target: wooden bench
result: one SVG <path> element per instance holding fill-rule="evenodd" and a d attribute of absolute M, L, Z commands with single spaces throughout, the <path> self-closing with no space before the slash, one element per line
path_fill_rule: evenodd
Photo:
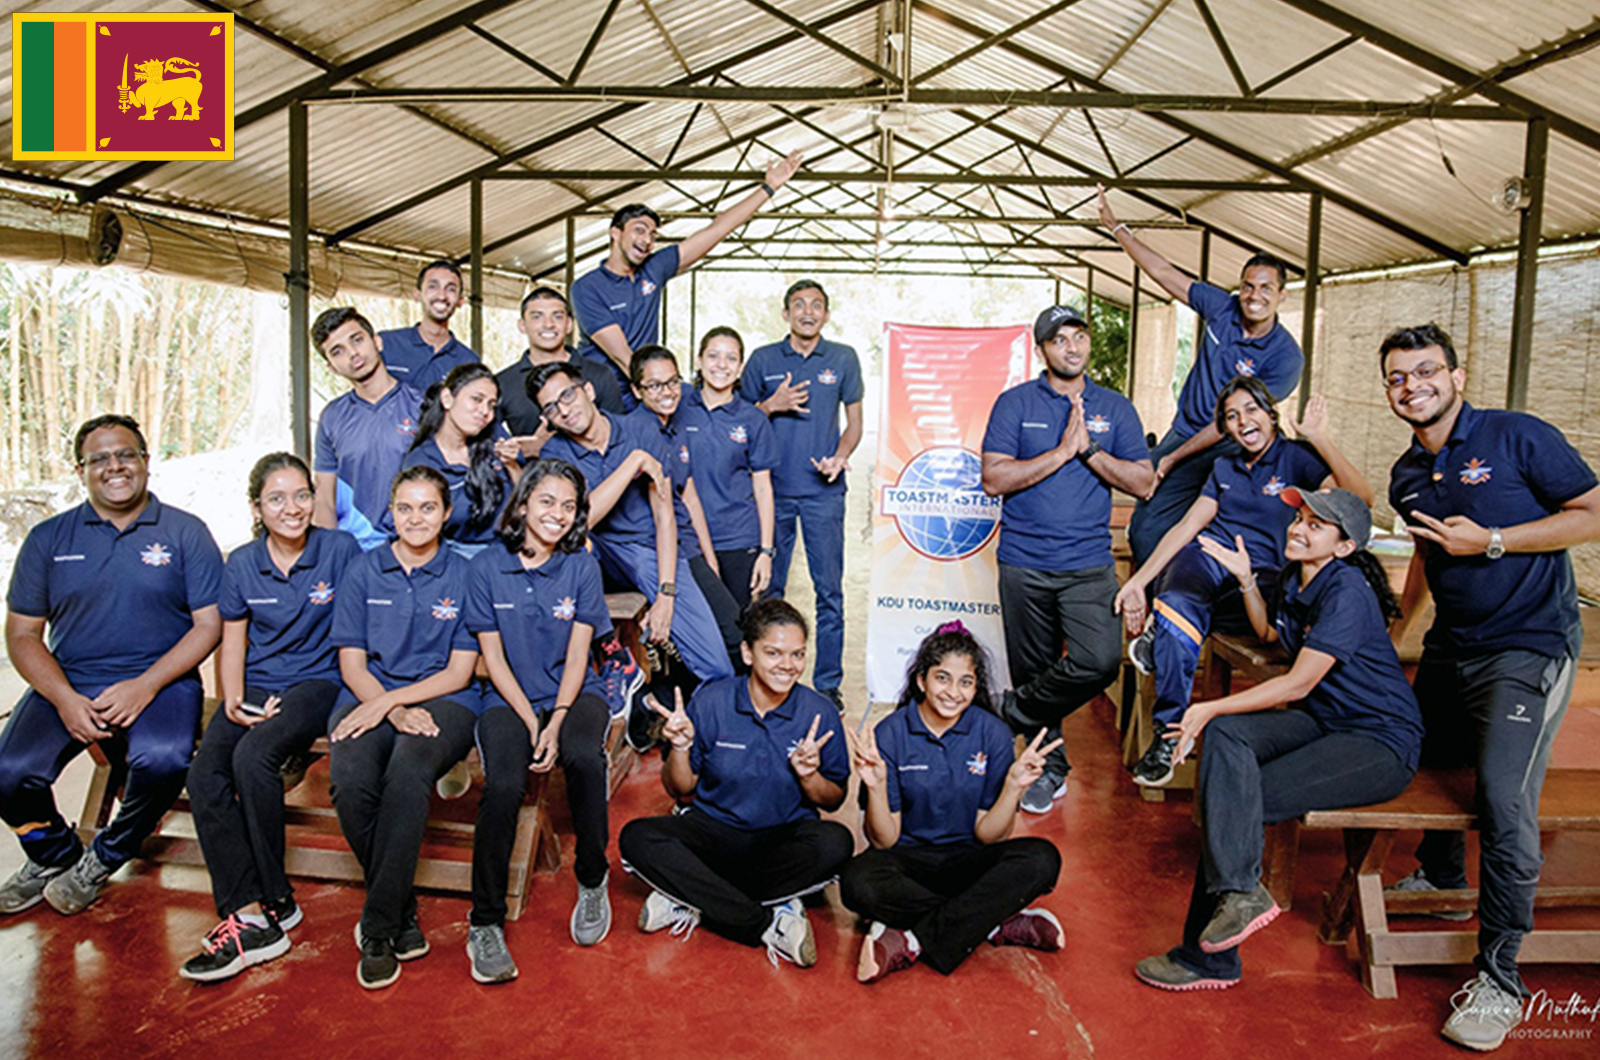
<path fill-rule="evenodd" d="M 324 737 L 312 743 L 310 765 L 285 795 L 285 869 L 289 876 L 357 882 L 365 879 L 359 862 L 345 844 L 329 795 L 326 761 L 329 743 Z M 529 774 L 528 795 L 519 811 L 507 891 L 508 917 L 520 918 L 536 872 L 554 873 L 560 868 L 561 848 L 552 820 L 552 806 L 565 798 L 565 777 L 558 769 L 546 774 Z M 475 825 L 475 801 L 442 799 L 434 796 L 415 880 L 417 887 L 463 894 L 471 893 L 471 851 Z M 158 862 L 204 865 L 186 792 L 143 846 L 141 856 Z M 77 829 L 86 842 L 110 821 L 125 774 L 125 764 L 108 762 L 98 745 L 90 746 L 95 765 Z M 641 593 L 607 594 L 608 606 L 620 640 L 643 666 L 638 623 L 648 605 Z M 627 718 L 614 718 L 607 733 L 608 793 L 614 792 L 638 758 L 623 738 Z M 475 748 L 466 759 L 474 782 L 483 780 Z M 214 698 L 207 703 L 206 721 L 218 704 Z"/>
<path fill-rule="evenodd" d="M 1475 931 L 1430 930 L 1390 932 L 1389 915 L 1476 909 L 1477 889 L 1385 893 L 1381 873 L 1400 830 L 1468 830 L 1476 828 L 1473 770 L 1421 771 L 1402 795 L 1381 804 L 1317 812 L 1269 828 L 1263 880 L 1283 907 L 1292 884 L 1299 828 L 1343 830 L 1347 864 L 1335 889 L 1326 898 L 1318 937 L 1328 944 L 1345 944 L 1354 930 L 1362 982 L 1374 998 L 1396 998 L 1395 966 L 1470 962 L 1478 948 Z M 1600 770 L 1550 769 L 1542 792 L 1539 820 L 1540 832 L 1600 831 Z M 1582 930 L 1538 930 L 1523 939 L 1519 961 L 1600 963 L 1600 929 Z M 1541 885 L 1535 899 L 1536 908 L 1600 906 L 1600 886 L 1553 887 Z"/>

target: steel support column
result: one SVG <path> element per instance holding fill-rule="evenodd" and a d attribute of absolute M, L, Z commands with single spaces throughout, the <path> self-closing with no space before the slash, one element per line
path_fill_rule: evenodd
<path fill-rule="evenodd" d="M 295 453 L 309 462 L 311 455 L 310 407 L 309 230 L 309 157 L 308 112 L 304 104 L 296 103 L 289 108 L 289 271 L 285 277 L 289 308 L 290 372 L 289 377 L 292 447 Z"/>
<path fill-rule="evenodd" d="M 1320 249 L 1323 213 L 1323 196 L 1319 191 L 1310 195 L 1308 222 L 1301 344 L 1304 360 L 1304 366 L 1299 388 L 1298 415 L 1303 417 L 1312 387 L 1317 304 L 1320 282 Z"/>
<path fill-rule="evenodd" d="M 1141 272 L 1135 267 L 1130 298 L 1127 337 L 1127 367 L 1126 378 L 1127 392 L 1131 399 L 1135 391 L 1137 356 L 1138 322 L 1138 310 L 1141 291 Z"/>
<path fill-rule="evenodd" d="M 1539 248 L 1541 241 L 1546 169 L 1549 141 L 1549 122 L 1539 116 L 1528 121 L 1525 145 L 1524 179 L 1528 189 L 1528 204 L 1522 209 L 1518 245 L 1506 404 L 1507 409 L 1526 410 L 1534 324 Z"/>
<path fill-rule="evenodd" d="M 576 261 L 576 218 L 569 216 L 565 222 L 565 266 L 564 273 L 565 293 L 570 304 L 572 297 L 572 289 L 575 281 Z M 575 313 L 575 306 L 571 311 Z"/>
<path fill-rule="evenodd" d="M 472 349 L 482 355 L 483 348 L 483 182 L 475 178 L 470 184 L 470 261 L 471 275 L 469 300 Z"/>

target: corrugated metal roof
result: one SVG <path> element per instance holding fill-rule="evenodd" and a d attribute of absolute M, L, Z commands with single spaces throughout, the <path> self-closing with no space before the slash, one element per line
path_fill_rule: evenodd
<path fill-rule="evenodd" d="M 1500 182 L 1522 171 L 1524 124 L 1207 111 L 1153 112 L 987 106 L 915 108 L 915 124 L 891 137 L 897 210 L 978 217 L 945 224 L 754 221 L 748 234 L 866 239 L 883 226 L 896 235 L 887 249 L 843 244 L 833 251 L 847 260 L 902 262 L 955 257 L 956 249 L 917 250 L 914 241 L 1019 240 L 1019 250 L 998 257 L 1081 277 L 1092 264 L 1098 291 L 1127 294 L 1132 271 L 1114 248 L 1064 257 L 1036 245 L 1093 242 L 1093 228 L 1043 224 L 1054 210 L 1092 219 L 1092 191 L 1078 187 L 916 185 L 914 175 L 975 169 L 990 176 L 1125 173 L 1157 180 L 1268 180 L 1252 155 L 1328 189 L 1321 264 L 1340 271 L 1431 257 L 1434 251 L 1401 233 L 1407 227 L 1460 253 L 1514 241 L 1518 220 L 1488 204 Z M 589 100 L 320 104 L 311 109 L 314 228 L 402 249 L 467 253 L 467 174 L 489 164 L 574 172 L 560 183 L 487 182 L 485 224 L 489 263 L 559 276 L 566 256 L 565 214 L 600 213 L 637 198 L 669 212 L 728 202 L 722 182 L 628 184 L 584 178 L 583 171 L 673 165 L 755 172 L 772 154 L 802 147 L 820 170 L 859 171 L 884 160 L 871 104 L 653 101 Z M 364 71 L 358 84 L 401 89 L 556 86 L 594 41 L 577 85 L 594 88 L 682 83 L 801 88 L 881 86 L 864 60 L 895 65 L 883 42 L 905 6 L 852 0 L 781 0 L 782 11 L 839 45 L 833 48 L 745 0 L 621 0 L 598 40 L 593 35 L 610 0 L 522 0 L 437 31 Z M 972 47 L 1045 11 L 1047 0 L 918 0 L 910 32 L 914 78 L 963 54 L 967 58 L 921 83 L 924 88 L 998 91 L 1096 87 L 1135 94 L 1238 96 L 1236 78 L 1196 5 L 1180 0 L 1081 0 L 969 56 Z M 1502 84 L 1579 125 L 1586 147 L 1557 126 L 1551 141 L 1545 213 L 1547 238 L 1600 232 L 1600 190 L 1588 178 L 1600 140 L 1600 52 L 1581 50 L 1540 66 L 1538 55 L 1600 34 L 1600 4 L 1561 0 L 1511 10 L 1499 0 L 1396 4 L 1389 0 L 1335 0 L 1335 9 L 1487 79 L 1534 58 L 1533 69 Z M 1301 9 L 1295 0 L 1207 0 L 1245 83 L 1268 99 L 1491 101 L 1414 62 Z M 345 6 L 299 0 L 258 0 L 231 6 L 257 27 L 236 32 L 237 106 L 241 111 L 319 76 L 324 65 L 348 62 L 477 7 L 462 0 L 384 0 Z M 169 163 L 125 190 L 130 196 L 272 221 L 286 214 L 286 119 L 280 111 L 239 132 L 234 163 Z M 1299 261 L 1305 253 L 1307 196 L 1166 190 L 1112 193 L 1118 215 L 1136 221 L 1188 219 Z M 827 187 L 800 179 L 781 205 L 790 211 L 872 213 L 880 186 Z M 5 161 L 0 173 L 89 185 L 122 172 L 124 163 Z M 160 11 L 162 0 L 48 0 L 27 10 Z M 1199 251 L 1196 231 L 1146 229 L 1150 243 L 1192 267 Z M 579 255 L 592 259 L 605 243 L 605 221 L 585 215 L 577 224 Z M 1245 253 L 1234 241 L 1213 240 L 1213 272 L 1234 269 Z M 779 243 L 763 254 L 800 261 L 818 247 Z M 1339 196 L 1394 220 L 1388 227 L 1339 205 Z M 982 221 L 1000 213 L 1039 219 L 1022 227 Z M 669 223 L 667 236 L 682 236 L 701 221 Z"/>

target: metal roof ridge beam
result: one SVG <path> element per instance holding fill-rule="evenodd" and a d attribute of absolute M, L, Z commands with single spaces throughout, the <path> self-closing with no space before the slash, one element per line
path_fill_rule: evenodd
<path fill-rule="evenodd" d="M 897 73 L 868 58 L 821 32 L 820 24 L 813 26 L 791 15 L 765 0 L 745 0 L 745 2 L 807 37 L 835 51 L 881 78 L 887 83 L 899 83 L 901 79 Z"/>
<path fill-rule="evenodd" d="M 792 179 L 842 185 L 846 184 L 1007 185 L 1042 187 L 1094 187 L 1100 183 L 1111 189 L 1134 188 L 1220 192 L 1306 194 L 1305 189 L 1291 183 L 1202 179 L 1130 178 L 1045 174 L 907 171 L 897 168 L 892 174 L 886 170 L 836 171 L 799 170 Z M 605 169 L 583 167 L 498 171 L 481 179 L 501 181 L 545 181 L 586 179 L 596 181 L 722 181 L 758 184 L 764 174 L 755 170 L 699 170 L 675 167 L 671 168 Z"/>
<path fill-rule="evenodd" d="M 911 83 L 913 87 L 921 84 L 991 48 L 996 44 L 1008 39 L 1055 15 L 1078 2 L 1080 0 L 1059 0 L 1049 7 L 987 37 L 976 44 L 911 78 Z"/>

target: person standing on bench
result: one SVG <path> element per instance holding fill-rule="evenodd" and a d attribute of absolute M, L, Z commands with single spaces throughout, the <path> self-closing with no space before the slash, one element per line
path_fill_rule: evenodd
<path fill-rule="evenodd" d="M 1476 766 L 1480 835 L 1478 973 L 1453 1000 L 1456 1008 L 1442 1030 L 1445 1037 L 1475 1050 L 1495 1049 L 1521 1018 L 1521 999 L 1529 995 L 1517 968 L 1520 939 L 1533 928 L 1534 899 L 1541 862 L 1538 823 L 1539 796 L 1554 739 L 1567 707 L 1582 634 L 1569 547 L 1600 539 L 1600 491 L 1595 474 L 1558 428 L 1526 413 L 1475 408 L 1464 400 L 1465 375 L 1448 335 L 1434 324 L 1397 330 L 1381 344 L 1381 364 L 1389 405 L 1414 430 L 1414 441 L 1393 466 L 1389 491 L 1390 506 L 1405 519 L 1417 545 L 1405 585 L 1404 607 L 1414 617 L 1430 590 L 1437 607 L 1414 683 L 1427 727 L 1423 761 L 1428 768 Z M 1419 869 L 1397 885 L 1406 890 L 1465 888 L 1465 838 L 1459 833 L 1429 833 L 1418 848 Z"/>
<path fill-rule="evenodd" d="M 468 943 L 472 977 L 482 983 L 509 981 L 519 974 L 505 943 L 506 891 L 519 811 L 524 799 L 528 771 L 546 773 L 559 763 L 564 773 L 576 837 L 578 898 L 569 923 L 573 940 L 580 946 L 596 945 L 608 934 L 612 914 L 607 893 L 608 792 L 606 742 L 609 714 L 588 661 L 593 638 L 612 630 L 597 560 L 586 550 L 588 499 L 582 475 L 566 462 L 540 458 L 526 469 L 499 525 L 503 547 L 492 546 L 474 560 L 466 621 L 478 641 L 492 684 L 476 733 L 486 781 L 474 838 L 473 897 Z"/>
<path fill-rule="evenodd" d="M 863 824 L 870 848 L 850 861 L 840 879 L 843 904 L 871 922 L 858 959 L 857 980 L 869 984 L 923 959 L 940 974 L 950 975 L 983 941 L 1053 952 L 1063 948 L 1063 929 L 1051 911 L 1024 907 L 1055 887 L 1061 867 L 1060 851 L 1047 839 L 1010 837 L 1022 796 L 1047 768 L 1047 757 L 1061 737 L 1043 745 L 1048 730 L 1040 729 L 1020 757 L 1016 757 L 1013 732 L 995 713 L 985 651 L 961 622 L 943 624 L 922 641 L 912 659 L 896 709 L 873 729 L 852 740 L 855 767 L 862 780 Z"/>
<path fill-rule="evenodd" d="M 303 919 L 284 871 L 284 788 L 280 770 L 289 757 L 304 753 L 327 729 L 329 716 L 341 690 L 338 653 L 331 640 L 334 605 L 350 562 L 363 553 L 351 534 L 311 526 L 314 498 L 310 471 L 296 455 L 281 452 L 260 458 L 250 472 L 247 494 L 254 519 L 255 539 L 231 553 L 224 570 L 220 609 L 223 625 L 219 673 L 223 700 L 206 729 L 187 778 L 190 806 L 221 922 L 207 935 L 201 951 L 182 966 L 180 976 L 202 982 L 218 981 L 281 955 L 291 947 L 286 933 Z"/>
<path fill-rule="evenodd" d="M 1284 535 L 1294 515 L 1277 500 L 1285 488 L 1343 487 L 1371 503 L 1372 487 L 1331 440 L 1325 402 L 1319 395 L 1309 401 L 1304 418 L 1295 427 L 1303 442 L 1280 437 L 1279 415 L 1266 385 L 1254 377 L 1238 376 L 1224 387 L 1215 412 L 1215 427 L 1236 443 L 1237 453 L 1217 458 L 1202 494 L 1117 595 L 1116 605 L 1133 640 L 1128 651 L 1138 670 L 1155 675 L 1154 736 L 1132 771 L 1136 784 L 1157 788 L 1172 779 L 1177 741 L 1167 731 L 1189 704 L 1202 643 L 1209 631 L 1244 632 L 1251 628 L 1240 583 L 1204 548 L 1203 532 L 1226 543 L 1241 536 L 1249 549 L 1255 578 L 1263 582 L 1262 598 L 1272 600 L 1284 558 Z M 1150 583 L 1155 582 L 1153 611 L 1147 618 L 1145 600 Z"/>
<path fill-rule="evenodd" d="M 986 494 L 1003 497 L 998 552 L 999 592 L 1012 689 L 1002 697 L 1001 717 L 1026 739 L 1047 729 L 1059 730 L 1064 719 L 1101 693 L 1118 676 L 1122 639 L 1109 613 L 1118 589 L 1111 538 L 1112 486 L 1141 496 L 1153 482 L 1148 448 L 1137 410 L 1124 395 L 1095 384 L 1086 374 L 1092 345 L 1087 321 L 1071 306 L 1053 306 L 1037 316 L 1033 329 L 1035 351 L 1044 365 L 1040 376 L 1002 392 L 992 407 L 982 444 L 982 484 Z M 1065 793 L 1070 764 L 1059 740 L 1054 742 L 1044 771 L 1021 801 L 1025 813 L 1046 814 Z"/>
<path fill-rule="evenodd" d="M 361 953 L 357 977 L 363 988 L 378 989 L 394 983 L 400 975 L 399 962 L 426 956 L 430 946 L 419 924 L 413 884 L 435 781 L 470 752 L 481 702 L 473 677 L 478 652 L 462 613 L 469 586 L 470 562 L 443 545 L 441 535 L 449 516 L 449 486 L 435 469 L 421 465 L 400 471 L 391 490 L 391 514 L 398 538 L 353 562 L 336 604 L 332 640 L 337 647 L 345 689 L 332 715 L 330 773 L 332 797 L 345 838 L 363 867 L 368 891 L 356 934 Z"/>
<path fill-rule="evenodd" d="M 720 935 L 751 947 L 764 945 L 775 966 L 781 958 L 806 968 L 816 963 L 816 943 L 801 898 L 828 884 L 850 859 L 855 842 L 845 825 L 819 820 L 818 811 L 834 811 L 843 803 L 850 767 L 839 712 L 826 698 L 799 683 L 804 670 L 808 632 L 800 612 L 780 598 L 755 602 L 745 614 L 743 652 L 750 674 L 701 684 L 686 707 L 679 701 L 671 711 L 649 699 L 666 721 L 663 737 L 671 745 L 662 767 L 663 784 L 671 798 L 694 800 L 679 814 L 632 820 L 618 835 L 623 866 L 654 888 L 642 907 L 638 928 L 647 934 L 667 928 L 686 937 L 700 921 Z"/>
<path fill-rule="evenodd" d="M 73 454 L 88 500 L 33 527 L 17 555 L 7 600 L 6 645 L 12 664 L 29 687 L 0 736 L 0 816 L 19 838 L 27 859 L 0 888 L 0 913 L 18 913 L 44 899 L 61 914 L 75 914 L 97 899 L 112 872 L 133 857 L 181 792 L 201 717 L 202 689 L 197 667 L 216 645 L 222 626 L 217 607 L 222 571 L 221 555 L 204 523 L 186 512 L 164 505 L 148 491 L 148 448 L 136 420 L 106 414 L 86 421 L 75 434 Z M 86 846 L 58 811 L 51 789 L 62 768 L 91 744 L 102 742 L 112 760 L 123 754 L 128 767 L 118 816 Z"/>
<path fill-rule="evenodd" d="M 1415 773 L 1422 736 L 1421 717 L 1386 627 L 1400 612 L 1380 562 L 1365 549 L 1371 528 L 1368 504 L 1346 489 L 1304 490 L 1288 486 L 1278 498 L 1292 512 L 1274 622 L 1243 535 L 1234 535 L 1232 548 L 1208 537 L 1200 540 L 1205 553 L 1238 580 L 1251 626 L 1264 642 L 1280 642 L 1292 658 L 1289 671 L 1237 694 L 1191 705 L 1169 731 L 1179 742 L 1179 762 L 1203 731 L 1207 742 L 1200 760 L 1197 799 L 1202 819 L 1202 849 L 1180 947 L 1138 961 L 1134 974 L 1149 986 L 1176 991 L 1228 988 L 1242 978 L 1238 946 L 1281 911 L 1260 878 L 1265 825 L 1296 818 L 1308 811 L 1381 802 L 1401 794 Z"/>

